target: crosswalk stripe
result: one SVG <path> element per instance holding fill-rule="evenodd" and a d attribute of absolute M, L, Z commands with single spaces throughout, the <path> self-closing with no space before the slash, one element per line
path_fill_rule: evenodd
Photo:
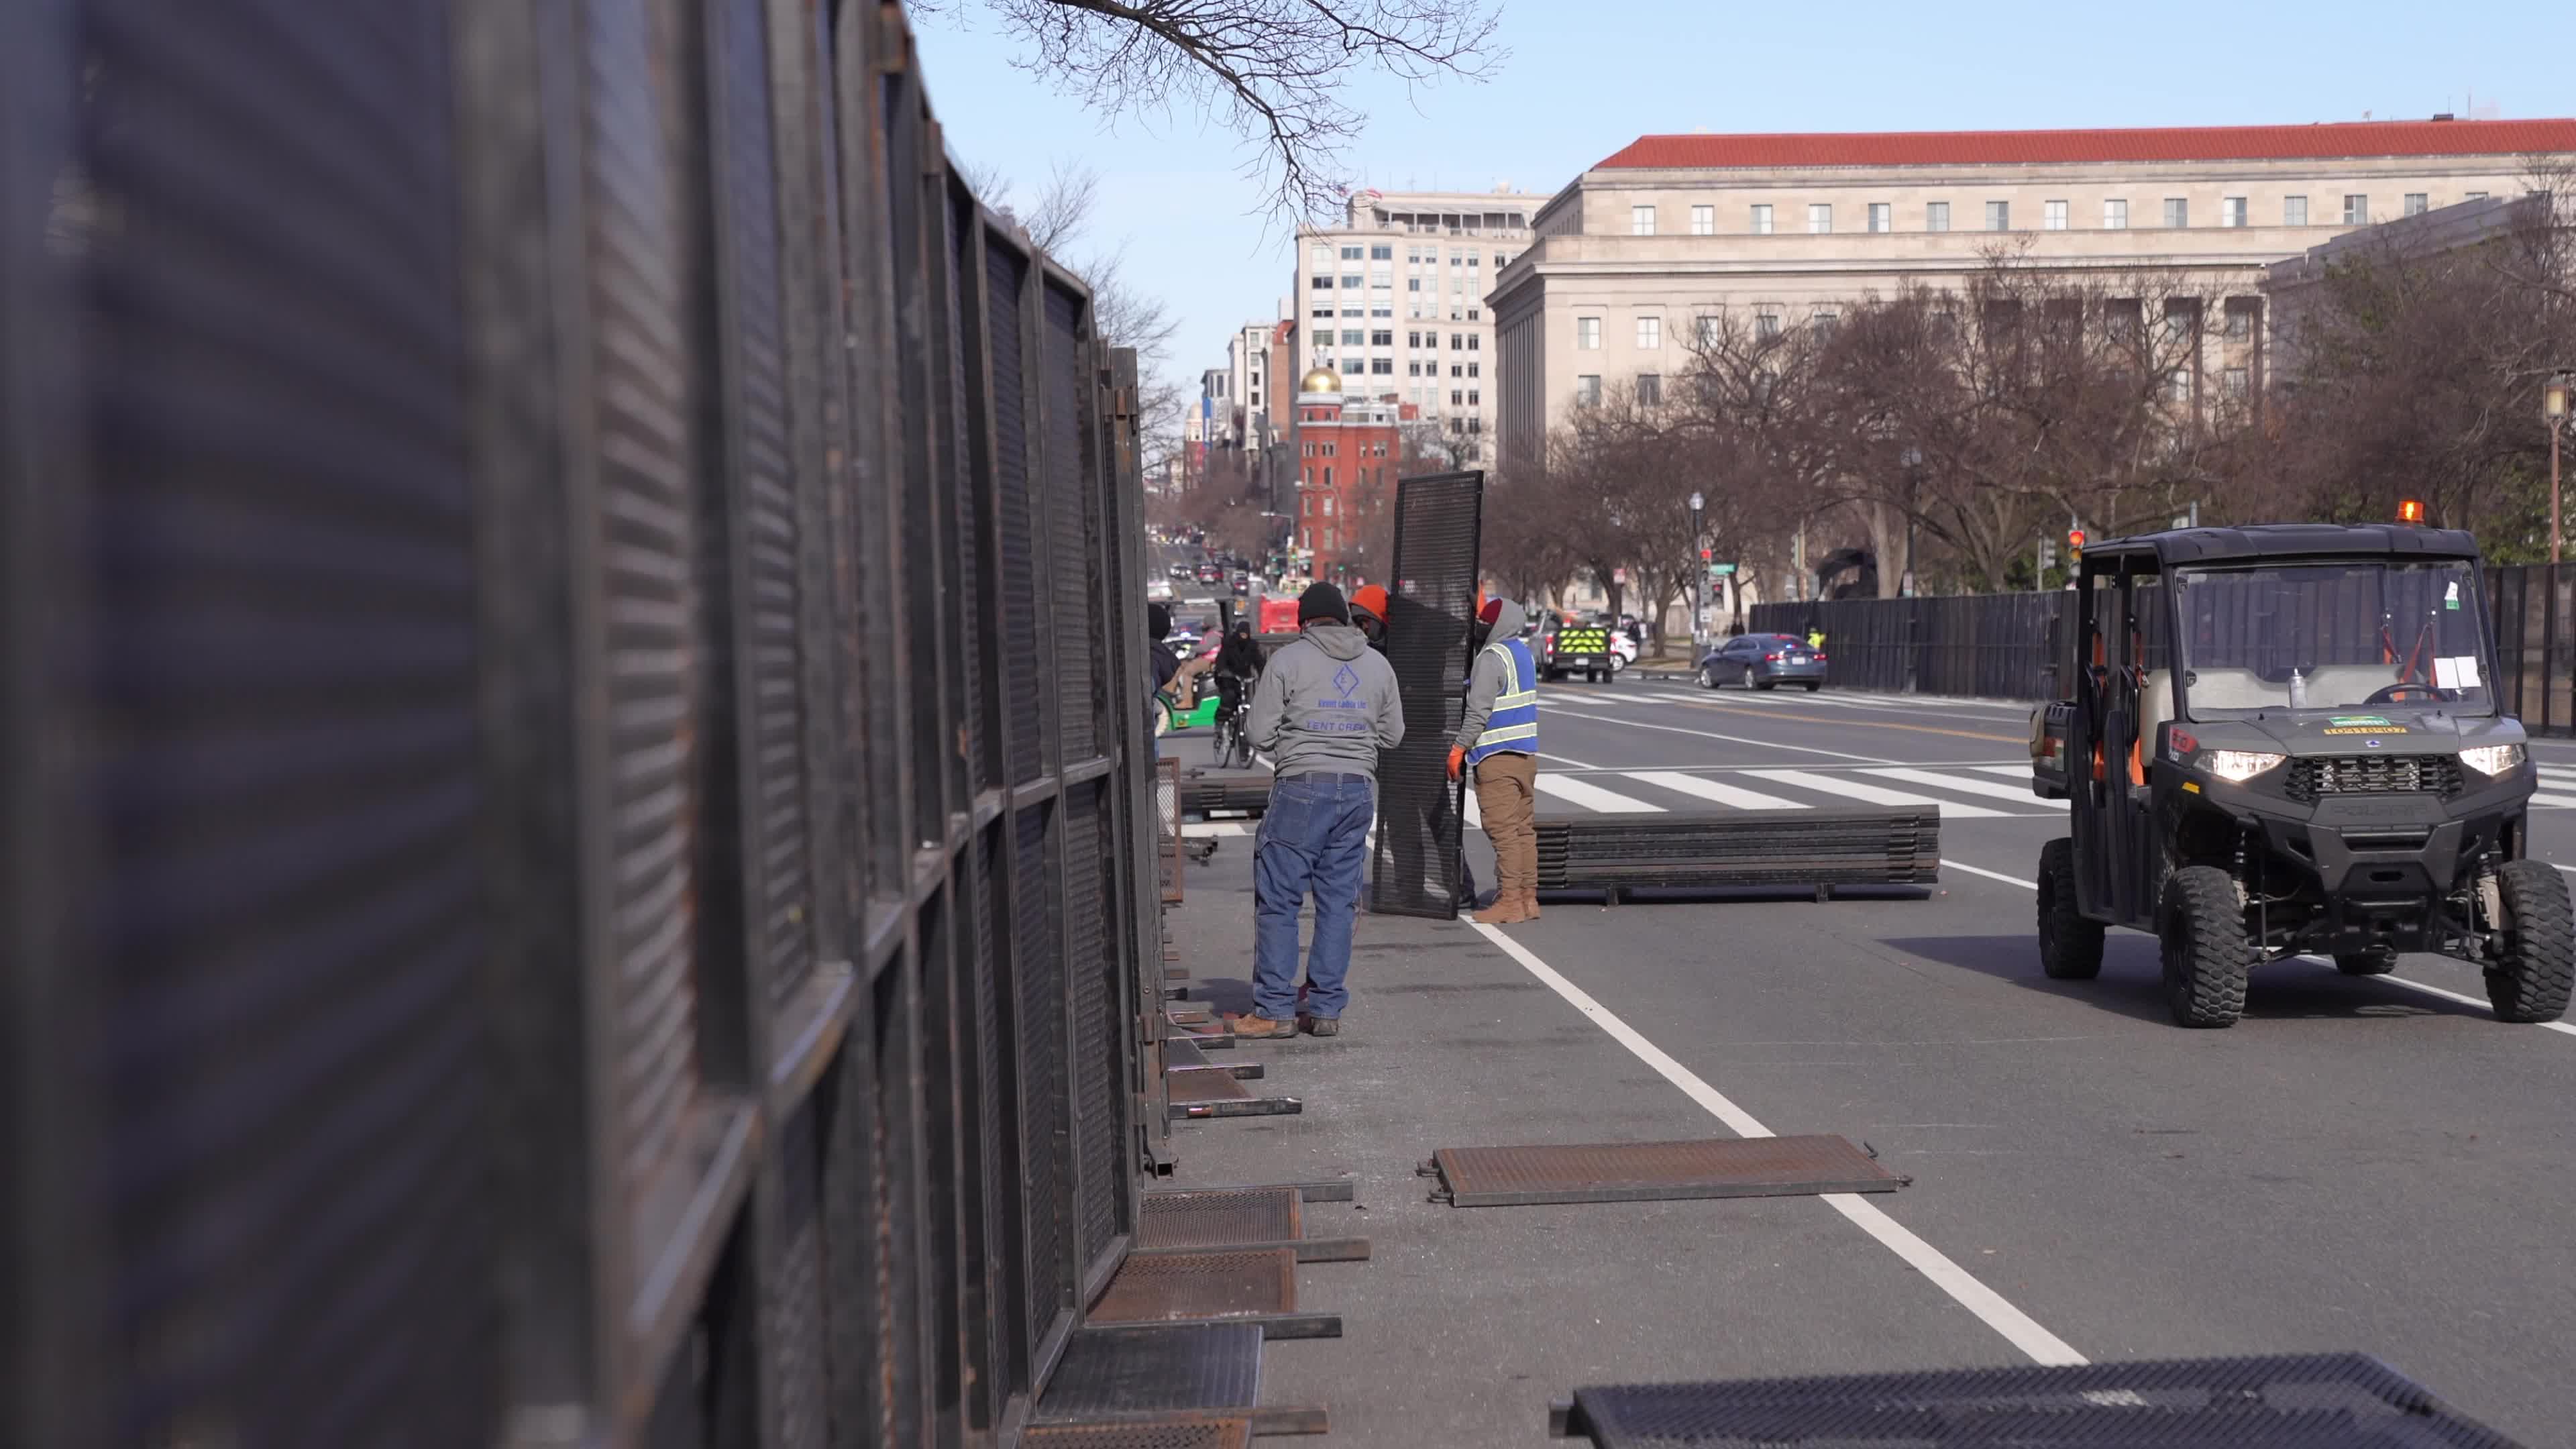
<path fill-rule="evenodd" d="M 1946 802 L 1936 798 L 1887 789 L 1853 780 L 1792 769 L 1755 769 L 1744 773 L 1779 783 L 1887 806 L 1914 805 L 1938 805 L 1945 815 L 1958 818 L 2003 817 L 2012 813 L 1975 805 Z"/>
<path fill-rule="evenodd" d="M 2544 765 L 2534 767 L 2543 778 L 2560 782 L 2576 783 L 2576 767 L 2563 767 Z"/>
<path fill-rule="evenodd" d="M 1537 776 L 1538 791 L 1598 813 L 1664 813 L 1664 807 L 1623 795 L 1582 780 L 1543 772 Z"/>
<path fill-rule="evenodd" d="M 2530 804 L 2564 808 L 2576 806 L 2576 796 L 2553 795 L 2536 793 L 2531 798 Z"/>
<path fill-rule="evenodd" d="M 2067 808 L 2067 802 L 2045 800 L 2031 794 L 2026 786 L 2019 789 L 1983 781 L 1939 774 L 1925 770 L 1906 768 L 1871 768 L 1860 773 L 2011 801 L 2036 809 Z"/>
<path fill-rule="evenodd" d="M 1982 765 L 1970 767 L 1980 772 L 2028 781 L 2033 775 L 2032 766 L 2024 764 L 2013 765 Z"/>
<path fill-rule="evenodd" d="M 1466 825 L 1481 828 L 1481 817 L 1477 795 L 1474 789 L 1470 788 L 1464 793 L 1464 821 Z"/>
<path fill-rule="evenodd" d="M 1740 809 L 1801 809 L 1812 808 L 1804 802 L 1766 794 L 1675 771 L 1624 772 L 1627 779 L 1672 790 Z"/>

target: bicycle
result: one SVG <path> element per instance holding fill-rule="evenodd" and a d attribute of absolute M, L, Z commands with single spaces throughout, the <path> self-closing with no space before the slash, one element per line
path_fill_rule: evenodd
<path fill-rule="evenodd" d="M 1252 745 L 1244 729 L 1245 684 L 1229 676 L 1218 676 L 1219 700 L 1214 723 L 1216 768 L 1250 768 L 1253 763 Z"/>

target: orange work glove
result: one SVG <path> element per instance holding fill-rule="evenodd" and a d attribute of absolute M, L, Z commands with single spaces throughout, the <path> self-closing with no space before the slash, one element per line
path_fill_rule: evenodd
<path fill-rule="evenodd" d="M 1452 781 L 1461 777 L 1465 760 L 1466 752 L 1463 747 L 1453 745 L 1447 755 L 1447 775 Z"/>

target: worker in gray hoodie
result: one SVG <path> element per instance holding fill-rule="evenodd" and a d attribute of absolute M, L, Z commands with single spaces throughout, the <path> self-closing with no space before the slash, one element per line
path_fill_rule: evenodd
<path fill-rule="evenodd" d="M 1346 601 L 1335 586 L 1318 581 L 1299 596 L 1299 638 L 1275 650 L 1258 680 L 1248 709 L 1248 737 L 1275 762 L 1275 778 L 1255 843 L 1256 924 L 1253 1013 L 1227 1019 L 1236 1037 L 1291 1037 L 1302 1026 L 1316 1036 L 1335 1035 L 1349 996 L 1345 985 L 1370 823 L 1374 817 L 1377 753 L 1400 744 L 1405 726 L 1392 666 L 1351 625 Z M 1310 890 L 1317 905 L 1306 965 L 1307 1001 L 1300 1011 L 1297 978 L 1298 917 Z"/>
<path fill-rule="evenodd" d="M 1492 905 L 1472 918 L 1484 924 L 1509 924 L 1538 918 L 1534 814 L 1538 745 L 1537 672 L 1533 653 L 1521 633 L 1525 615 L 1519 604 L 1498 598 L 1484 604 L 1472 642 L 1476 648 L 1462 723 L 1449 751 L 1448 774 L 1453 780 L 1473 766 L 1480 818 L 1496 852 L 1497 895 Z"/>

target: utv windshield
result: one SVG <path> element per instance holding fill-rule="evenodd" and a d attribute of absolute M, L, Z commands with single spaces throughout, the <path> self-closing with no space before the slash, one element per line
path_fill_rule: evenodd
<path fill-rule="evenodd" d="M 2267 709 L 2344 710 L 2432 706 L 2468 716 L 2493 714 L 2484 600 L 2476 570 L 2464 561 L 2404 563 L 2375 562 L 2181 570 L 2173 577 L 2185 708 L 2192 719 L 2232 718 Z"/>

